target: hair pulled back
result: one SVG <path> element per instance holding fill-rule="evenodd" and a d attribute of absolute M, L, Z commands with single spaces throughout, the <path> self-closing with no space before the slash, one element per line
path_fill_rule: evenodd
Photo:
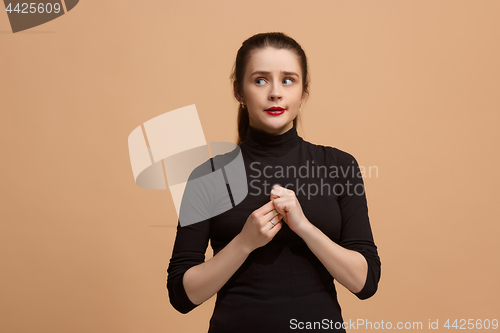
<path fill-rule="evenodd" d="M 237 85 L 238 93 L 242 94 L 242 89 L 246 67 L 253 51 L 268 47 L 272 47 L 278 49 L 286 49 L 295 53 L 298 57 L 303 77 L 302 81 L 303 91 L 309 94 L 308 90 L 309 82 L 307 59 L 305 53 L 300 45 L 292 38 L 280 32 L 270 32 L 268 33 L 260 33 L 253 36 L 244 41 L 237 53 L 236 59 L 231 76 L 232 83 Z M 238 124 L 238 134 L 237 145 L 240 145 L 245 139 L 248 131 L 249 119 L 248 108 L 243 108 L 241 104 L 239 106 L 237 122 Z M 297 122 L 299 115 L 293 121 L 293 126 L 296 127 Z"/>

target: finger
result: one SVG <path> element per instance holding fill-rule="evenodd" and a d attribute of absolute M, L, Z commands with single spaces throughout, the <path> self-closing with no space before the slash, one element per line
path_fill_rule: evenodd
<path fill-rule="evenodd" d="M 287 198 L 278 198 L 273 200 L 275 206 L 275 210 L 280 214 L 284 216 L 288 210 L 286 209 L 288 200 L 290 200 Z"/>
<path fill-rule="evenodd" d="M 279 186 L 278 188 L 277 186 L 278 194 L 289 195 L 296 192 L 293 191 L 293 189 L 287 187 L 283 187 Z"/>
<path fill-rule="evenodd" d="M 282 226 L 283 223 L 280 220 L 276 225 L 269 230 L 270 235 L 273 237 L 281 230 Z"/>
<path fill-rule="evenodd" d="M 284 194 L 284 188 L 277 184 L 275 184 L 271 190 L 270 195 L 271 199 L 278 198 Z"/>
<path fill-rule="evenodd" d="M 271 216 L 271 218 L 267 219 L 262 222 L 264 226 L 265 223 L 270 230 L 272 228 L 280 221 L 279 214 L 275 214 L 277 215 Z"/>
<path fill-rule="evenodd" d="M 272 190 L 270 193 L 270 198 L 271 200 L 281 197 L 279 196 L 277 191 Z"/>
<path fill-rule="evenodd" d="M 284 197 L 278 197 L 272 200 L 273 204 L 274 202 L 275 208 L 277 204 L 286 200 L 288 199 Z"/>
<path fill-rule="evenodd" d="M 274 204 L 272 201 L 269 201 L 269 202 L 262 206 L 256 210 L 255 211 L 258 217 L 262 217 L 275 209 Z"/>
<path fill-rule="evenodd" d="M 262 217 L 262 221 L 264 221 L 265 222 L 270 220 L 279 214 L 279 212 L 275 209 L 273 209 L 273 210 L 266 214 Z"/>

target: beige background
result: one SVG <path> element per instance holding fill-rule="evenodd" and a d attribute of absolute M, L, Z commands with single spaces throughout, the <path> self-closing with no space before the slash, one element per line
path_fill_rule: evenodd
<path fill-rule="evenodd" d="M 241 41 L 258 32 L 283 31 L 299 41 L 309 57 L 312 95 L 303 107 L 299 134 L 309 142 L 333 146 L 353 154 L 362 166 L 378 166 L 378 177 L 365 178 L 371 223 L 382 261 L 382 276 L 377 295 L 363 302 L 340 286 L 339 295 L 345 320 L 365 319 L 375 322 L 422 321 L 439 319 L 441 330 L 446 319 L 500 319 L 499 216 L 498 212 L 500 96 L 500 0 L 389 0 L 239 1 L 82 1 L 69 13 L 47 24 L 12 35 L 5 11 L 0 13 L 1 193 L 1 229 L 0 320 L 3 332 L 206 332 L 215 297 L 184 316 L 171 307 L 165 287 L 166 271 L 175 235 L 176 213 L 168 190 L 142 190 L 133 181 L 126 138 L 134 128 L 157 115 L 187 105 L 196 104 L 207 141 L 236 141 L 236 102 L 232 97 L 229 75 Z"/>

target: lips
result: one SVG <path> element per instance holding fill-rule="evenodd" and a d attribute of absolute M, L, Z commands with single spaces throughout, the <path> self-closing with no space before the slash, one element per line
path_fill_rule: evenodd
<path fill-rule="evenodd" d="M 284 111 L 285 109 L 280 107 L 274 106 L 265 110 L 263 111 Z"/>

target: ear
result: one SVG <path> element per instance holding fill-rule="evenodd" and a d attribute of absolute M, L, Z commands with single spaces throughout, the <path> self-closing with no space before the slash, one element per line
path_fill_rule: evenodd
<path fill-rule="evenodd" d="M 304 89 L 301 99 L 301 103 L 305 103 L 303 102 L 307 99 L 308 95 L 308 92 L 305 90 Z"/>
<path fill-rule="evenodd" d="M 237 101 L 239 102 L 242 98 L 243 97 L 239 94 L 238 90 L 238 86 L 236 82 L 237 81 L 233 82 L 233 87 L 234 95 Z"/>

